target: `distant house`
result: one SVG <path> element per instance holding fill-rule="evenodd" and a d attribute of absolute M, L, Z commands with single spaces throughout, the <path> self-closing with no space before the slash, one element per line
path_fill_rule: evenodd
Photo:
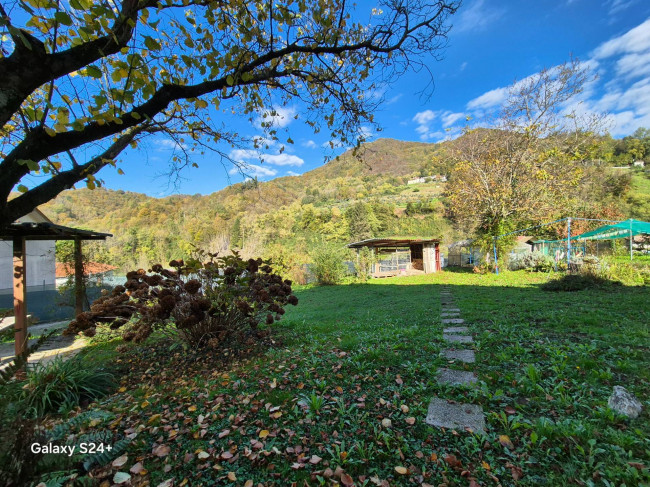
<path fill-rule="evenodd" d="M 413 179 L 407 181 L 407 183 L 408 185 L 415 184 L 425 183 L 427 178 L 421 177 Z"/>
<path fill-rule="evenodd" d="M 51 240 L 30 240 L 26 242 L 27 266 L 27 291 L 55 290 L 55 242 Z M 13 245 L 11 240 L 0 240 L 0 294 L 13 294 Z M 36 209 L 16 221 L 19 223 L 52 223 L 40 210 Z"/>
<path fill-rule="evenodd" d="M 407 184 L 419 184 L 434 181 L 442 182 L 446 182 L 447 181 L 447 177 L 445 175 L 441 175 L 437 174 L 437 175 L 421 177 L 413 179 L 407 181 Z"/>
<path fill-rule="evenodd" d="M 107 264 L 92 262 L 84 264 L 84 270 L 88 278 L 89 278 L 101 286 L 103 280 L 114 277 L 114 273 L 118 268 L 114 266 Z M 70 263 L 64 263 L 56 262 L 56 286 L 57 288 L 66 283 L 71 276 L 74 276 L 74 264 Z"/>
<path fill-rule="evenodd" d="M 645 163 L 644 161 L 640 160 L 633 162 L 633 166 L 638 167 L 644 167 Z"/>

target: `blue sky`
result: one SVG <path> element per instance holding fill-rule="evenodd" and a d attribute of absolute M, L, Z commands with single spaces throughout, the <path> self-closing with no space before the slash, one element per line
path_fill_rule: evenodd
<path fill-rule="evenodd" d="M 443 60 L 428 65 L 435 77 L 435 89 L 430 97 L 424 99 L 420 93 L 426 86 L 426 79 L 420 74 L 405 75 L 395 85 L 383 87 L 376 95 L 386 100 L 375 115 L 383 130 L 379 134 L 371 133 L 372 137 L 385 137 L 412 141 L 437 142 L 458 133 L 469 115 L 475 120 L 497 107 L 504 98 L 508 86 L 514 81 L 567 61 L 572 56 L 589 63 L 598 77 L 582 94 L 582 109 L 609 114 L 609 132 L 616 137 L 628 135 L 641 126 L 650 127 L 650 3 L 646 0 L 547 0 L 525 1 L 467 0 L 452 20 L 453 25 Z M 174 193 L 207 194 L 244 179 L 232 166 L 219 164 L 211 155 L 196 158 L 200 168 L 185 169 L 177 186 L 170 186 L 166 177 L 152 175 L 164 173 L 175 145 L 173 141 L 164 139 L 149 140 L 141 149 L 124 154 L 119 165 L 126 175 L 118 175 L 115 169 L 107 168 L 99 174 L 106 187 L 163 196 Z M 277 125 L 296 142 L 281 154 L 277 143 L 263 152 L 264 162 L 260 163 L 259 154 L 251 151 L 230 152 L 231 156 L 250 165 L 249 173 L 263 180 L 304 173 L 323 164 L 325 156 L 332 155 L 325 133 L 315 135 L 300 120 L 300 106 L 275 107 L 278 112 Z M 261 133 L 258 126 L 233 116 L 223 121 L 241 133 L 253 136 Z"/>

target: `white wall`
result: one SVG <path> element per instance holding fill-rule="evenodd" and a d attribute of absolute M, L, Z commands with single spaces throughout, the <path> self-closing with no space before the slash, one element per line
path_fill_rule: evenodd
<path fill-rule="evenodd" d="M 27 286 L 54 286 L 55 282 L 55 245 L 54 241 L 26 241 L 27 265 Z M 5 290 L 11 290 L 13 287 L 13 243 L 10 241 L 0 241 L 0 291 Z"/>

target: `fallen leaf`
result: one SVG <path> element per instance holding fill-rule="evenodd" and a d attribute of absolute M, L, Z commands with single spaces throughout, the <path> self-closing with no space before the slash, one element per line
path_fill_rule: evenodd
<path fill-rule="evenodd" d="M 155 414 L 151 416 L 148 421 L 148 424 L 152 424 L 160 420 L 162 416 L 161 414 Z"/>
<path fill-rule="evenodd" d="M 511 406 L 507 406 L 505 409 L 505 412 L 510 415 L 512 415 L 516 414 L 516 410 L 512 407 Z"/>
<path fill-rule="evenodd" d="M 130 468 L 130 472 L 133 474 L 140 474 L 144 469 L 143 464 L 140 462 L 139 462 L 135 464 Z"/>
<path fill-rule="evenodd" d="M 402 385 L 403 383 L 403 381 L 399 375 L 396 378 L 395 382 L 399 385 Z"/>
<path fill-rule="evenodd" d="M 269 430 L 261 430 L 259 434 L 259 438 L 265 438 L 270 434 Z"/>
<path fill-rule="evenodd" d="M 514 449 L 514 445 L 512 443 L 510 439 L 507 435 L 500 435 L 499 438 L 499 443 L 503 446 L 508 448 L 509 449 Z"/>
<path fill-rule="evenodd" d="M 443 457 L 443 458 L 446 463 L 453 468 L 459 467 L 458 468 L 462 467 L 462 463 L 458 460 L 456 456 L 452 454 L 448 454 Z"/>
<path fill-rule="evenodd" d="M 405 467 L 401 466 L 397 466 L 396 465 L 395 470 L 398 474 L 405 475 L 408 473 L 408 469 Z"/>
<path fill-rule="evenodd" d="M 113 460 L 112 465 L 115 468 L 119 468 L 123 466 L 128 460 L 128 455 L 125 454 Z"/>
<path fill-rule="evenodd" d="M 153 454 L 159 457 L 163 457 L 167 456 L 170 452 L 170 447 L 166 445 L 160 445 L 154 449 Z"/>
<path fill-rule="evenodd" d="M 386 418 L 384 418 L 381 422 L 382 426 L 385 428 L 389 428 L 392 426 L 392 422 L 390 419 Z"/>
<path fill-rule="evenodd" d="M 200 460 L 204 460 L 210 457 L 210 455 L 208 452 L 202 451 L 198 453 L 198 457 Z"/>
<path fill-rule="evenodd" d="M 316 455 L 312 455 L 312 456 L 309 461 L 310 464 L 315 465 L 319 463 L 322 459 L 322 458 Z"/>
<path fill-rule="evenodd" d="M 245 482 L 244 487 L 253 487 L 254 483 L 252 479 L 251 481 L 250 479 Z"/>
<path fill-rule="evenodd" d="M 236 474 L 233 472 L 229 472 L 227 475 L 228 479 L 232 481 L 236 481 L 237 479 Z"/>
<path fill-rule="evenodd" d="M 188 411 L 193 412 L 197 410 L 197 407 L 194 405 L 188 407 Z"/>
<path fill-rule="evenodd" d="M 410 418 L 406 418 L 406 420 L 405 420 L 407 424 L 411 425 L 415 424 L 416 420 L 415 417 L 408 417 Z"/>
<path fill-rule="evenodd" d="M 343 473 L 340 478 L 341 483 L 346 487 L 351 487 L 355 484 L 351 476 L 345 473 Z"/>
<path fill-rule="evenodd" d="M 174 479 L 172 478 L 170 479 L 168 479 L 157 485 L 159 486 L 156 487 L 172 487 L 174 482 Z"/>
<path fill-rule="evenodd" d="M 482 467 L 486 470 L 491 470 L 491 468 L 489 464 L 487 462 L 483 461 L 482 462 Z"/>
<path fill-rule="evenodd" d="M 229 429 L 225 429 L 227 430 L 224 430 L 218 434 L 218 438 L 220 438 L 220 439 L 230 434 L 230 430 Z"/>
<path fill-rule="evenodd" d="M 113 483 L 118 484 L 122 484 L 127 482 L 131 479 L 131 475 L 129 473 L 121 472 L 116 472 L 113 478 Z"/>
<path fill-rule="evenodd" d="M 402 405 L 401 408 L 402 412 L 405 414 L 409 412 L 409 407 L 406 405 Z"/>

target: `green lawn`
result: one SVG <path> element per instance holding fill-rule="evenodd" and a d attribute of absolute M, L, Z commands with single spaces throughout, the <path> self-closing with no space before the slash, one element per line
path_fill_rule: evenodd
<path fill-rule="evenodd" d="M 538 288 L 549 276 L 522 272 L 492 275 L 446 272 L 437 275 L 377 280 L 364 284 L 298 289 L 299 305 L 289 310 L 277 328 L 276 345 L 259 358 L 225 365 L 227 357 L 189 355 L 162 345 L 152 349 L 130 345 L 114 362 L 125 374 L 121 389 L 94 408 L 108 412 L 95 420 L 93 428 L 109 430 L 114 441 L 134 437 L 127 449 L 128 459 L 121 467 L 103 469 L 104 475 L 127 470 L 140 461 L 146 474 L 133 474 L 133 484 L 148 481 L 153 485 L 174 478 L 177 485 L 328 485 L 334 481 L 359 485 L 474 485 L 639 485 L 650 481 L 649 360 L 650 353 L 648 288 L 624 286 L 570 293 L 548 293 Z M 448 284 L 474 336 L 480 387 L 470 390 L 436 384 L 435 369 L 449 364 L 438 355 L 443 348 L 439 293 L 441 284 Z M 424 421 L 429 401 L 435 396 L 482 405 L 489 429 L 485 436 L 430 428 Z M 636 421 L 617 417 L 607 407 L 607 400 L 615 384 L 622 384 L 643 401 L 645 410 Z"/>

